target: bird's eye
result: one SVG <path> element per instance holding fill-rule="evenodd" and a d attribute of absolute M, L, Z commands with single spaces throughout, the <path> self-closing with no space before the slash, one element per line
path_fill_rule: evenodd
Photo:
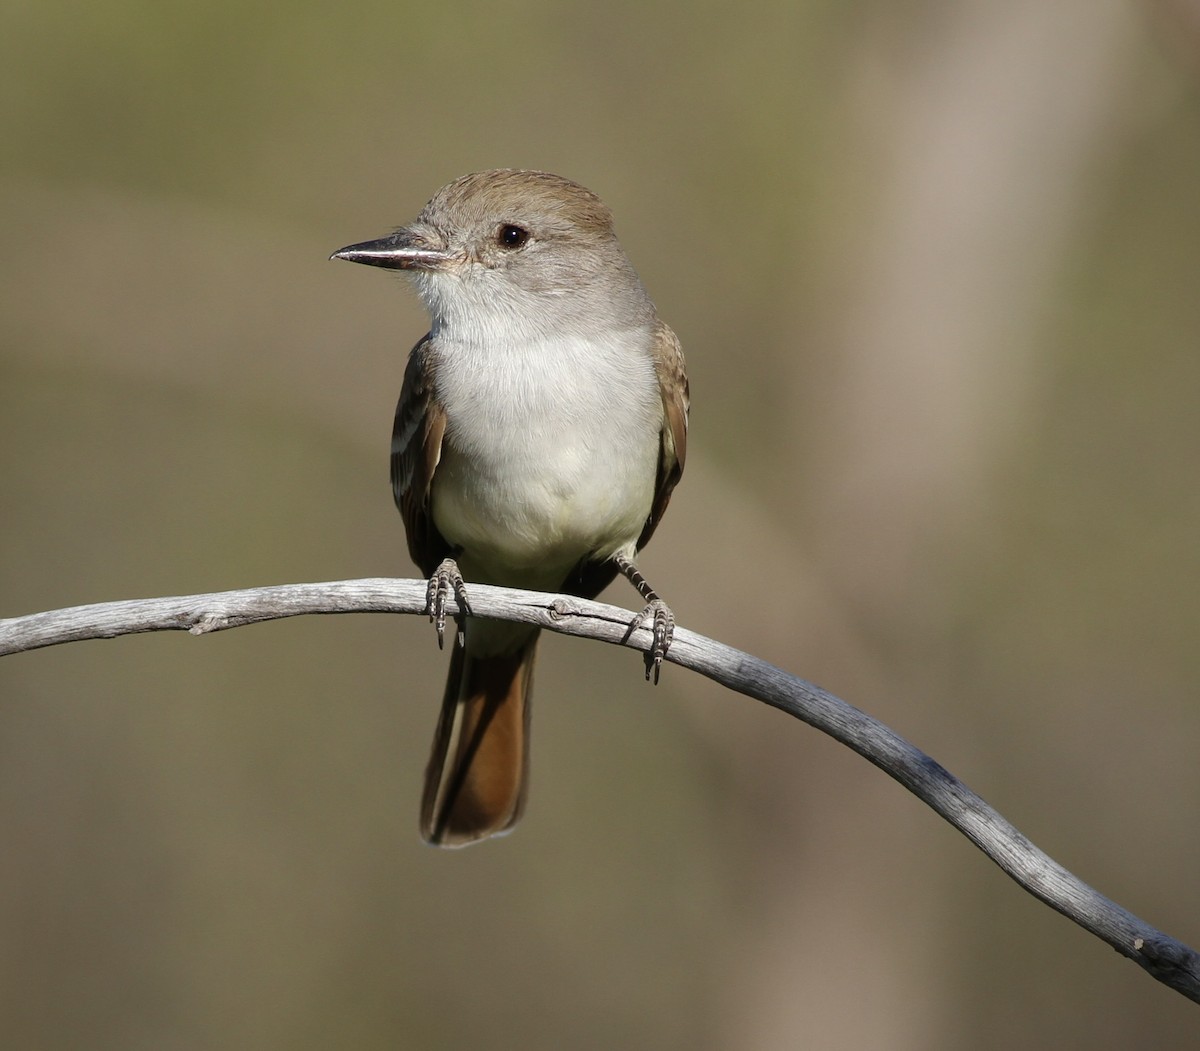
<path fill-rule="evenodd" d="M 529 232 L 522 227 L 512 224 L 505 224 L 500 227 L 497 236 L 497 242 L 502 248 L 513 250 L 521 247 L 529 240 Z"/>

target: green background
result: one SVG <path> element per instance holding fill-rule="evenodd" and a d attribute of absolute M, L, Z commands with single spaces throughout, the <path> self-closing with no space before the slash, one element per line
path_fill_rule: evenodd
<path fill-rule="evenodd" d="M 1132 911 L 1191 944 L 1200 943 L 1200 704 L 1200 25 L 1189 3 L 1035 2 L 491 3 L 6 2 L 0 16 L 0 615 L 102 600 L 411 572 L 387 483 L 387 443 L 406 352 L 426 325 L 415 297 L 387 275 L 326 260 L 331 251 L 409 220 L 438 186 L 467 170 L 540 166 L 586 183 L 612 205 L 624 245 L 688 355 L 694 406 L 688 471 L 642 565 L 682 622 L 814 680 L 889 723 L 973 786 L 1052 856 Z M 553 637 L 540 647 L 531 806 L 514 836 L 464 852 L 432 851 L 415 835 L 419 787 L 445 666 L 422 619 L 357 616 L 286 621 L 198 639 L 174 634 L 85 643 L 5 658 L 0 675 L 0 1029 L 19 1048 L 814 1048 L 879 1049 L 1196 1047 L 1198 1009 L 1021 891 L 942 822 L 871 766 L 799 724 L 673 667 L 651 690 L 635 653 Z"/>

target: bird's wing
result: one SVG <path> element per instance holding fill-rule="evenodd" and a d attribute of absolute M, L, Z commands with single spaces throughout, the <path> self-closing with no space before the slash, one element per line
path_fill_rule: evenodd
<path fill-rule="evenodd" d="M 394 421 L 391 451 L 391 478 L 394 498 L 404 521 L 410 555 L 424 574 L 431 575 L 442 560 L 450 554 L 451 548 L 433 523 L 430 504 L 430 486 L 440 458 L 446 419 L 444 408 L 436 398 L 433 381 L 434 359 L 431 336 L 427 334 L 413 349 L 409 358 Z"/>
<path fill-rule="evenodd" d="M 685 465 L 690 401 L 689 386 L 683 354 L 678 338 L 668 326 L 660 322 L 656 336 L 654 358 L 664 410 L 664 425 L 662 431 L 655 492 L 651 510 L 637 544 L 639 551 L 649 541 L 669 502 L 672 493 L 682 474 Z"/>

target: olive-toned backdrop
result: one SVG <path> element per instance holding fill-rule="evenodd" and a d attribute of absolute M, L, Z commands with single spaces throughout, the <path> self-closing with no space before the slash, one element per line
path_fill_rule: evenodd
<path fill-rule="evenodd" d="M 683 623 L 809 677 L 888 722 L 967 781 L 1052 855 L 1120 903 L 1193 945 L 1200 943 L 1200 542 L 1200 28 L 1185 1 L 674 3 L 175 2 L 9 2 L 0 21 L 0 616 L 99 600 L 411 572 L 387 483 L 387 442 L 405 357 L 426 319 L 399 280 L 325 257 L 410 218 L 443 181 L 484 166 L 541 166 L 584 182 L 612 204 L 625 246 L 689 356 L 694 406 L 689 468 L 643 566 Z M 1198 1010 L 1020 891 L 938 819 L 868 764 L 786 717 L 669 667 L 658 690 L 644 685 L 636 653 L 548 637 L 538 670 L 532 803 L 514 836 L 460 853 L 426 849 L 416 837 L 416 802 L 446 662 L 419 618 L 360 616 L 279 622 L 210 637 L 142 636 L 16 655 L 0 662 L 0 1020 L 6 1047 L 41 1048 L 999 1049 L 1197 1046 Z"/>

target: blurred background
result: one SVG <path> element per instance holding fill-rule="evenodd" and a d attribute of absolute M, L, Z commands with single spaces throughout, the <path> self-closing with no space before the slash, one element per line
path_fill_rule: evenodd
<path fill-rule="evenodd" d="M 1122 905 L 1194 946 L 1199 943 L 1200 544 L 1200 11 L 1192 0 L 704 3 L 172 3 L 9 2 L 0 13 L 0 616 L 95 601 L 412 572 L 387 482 L 388 437 L 406 354 L 426 325 L 416 299 L 394 276 L 327 260 L 330 251 L 406 222 L 446 180 L 486 166 L 544 167 L 585 183 L 613 206 L 624 245 L 688 354 L 694 403 L 688 471 L 642 565 L 683 623 L 808 677 L 885 721 L 963 778 L 1054 857 Z M 531 806 L 514 836 L 460 853 L 430 850 L 416 837 L 417 798 L 447 662 L 420 618 L 353 616 L 284 621 L 208 637 L 140 636 L 14 655 L 0 663 L 0 1010 L 7 1045 L 24 1048 L 1064 1048 L 1197 1046 L 1198 1009 L 1018 889 L 957 834 L 871 766 L 797 722 L 673 667 L 650 689 L 636 653 L 552 636 L 539 652 Z"/>

